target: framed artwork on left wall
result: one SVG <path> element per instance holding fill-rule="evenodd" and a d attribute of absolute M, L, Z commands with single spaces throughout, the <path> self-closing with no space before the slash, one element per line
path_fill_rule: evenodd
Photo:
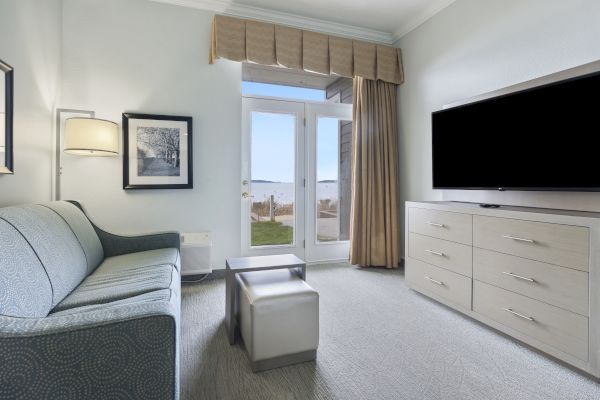
<path fill-rule="evenodd" d="M 136 189 L 193 189 L 192 127 L 192 117 L 145 114 L 123 113 L 123 119 L 122 123 L 124 136 L 123 145 L 124 152 L 123 177 L 123 189 L 127 190 Z"/>
<path fill-rule="evenodd" d="M 7 174 L 14 174 L 14 161 L 13 138 L 13 113 L 14 109 L 13 102 L 14 83 L 13 72 L 13 68 L 7 64 L 0 60 L 0 175 Z"/>

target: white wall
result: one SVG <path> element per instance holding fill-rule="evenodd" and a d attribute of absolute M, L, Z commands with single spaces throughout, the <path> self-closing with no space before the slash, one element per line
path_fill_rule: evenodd
<path fill-rule="evenodd" d="M 20 203 L 49 201 L 51 194 L 51 160 L 52 112 L 59 92 L 61 49 L 61 0 L 0 0 L 0 58 L 14 68 L 14 137 L 15 175 L 0 175 L 0 207 Z"/>
<path fill-rule="evenodd" d="M 402 200 L 454 200 L 600 211 L 600 194 L 578 193 L 463 191 L 432 191 L 431 166 L 431 112 L 440 109 L 443 105 L 600 59 L 600 2 L 596 0 L 459 0 L 401 39 L 397 44 L 403 51 L 406 82 L 399 89 L 400 183 Z"/>
<path fill-rule="evenodd" d="M 240 253 L 240 96 L 241 64 L 224 61 L 210 67 L 207 63 L 211 13 L 139 0 L 63 0 L 31 0 L 0 0 L 0 58 L 15 66 L 15 140 L 16 176 L 0 176 L 0 206 L 50 199 L 52 108 L 57 107 L 95 110 L 97 116 L 119 122 L 123 111 L 194 116 L 194 190 L 158 190 L 131 192 L 122 190 L 122 158 L 67 158 L 65 163 L 63 197 L 80 199 L 98 224 L 115 232 L 132 233 L 168 229 L 184 231 L 212 230 L 214 267 L 222 267 L 226 257 Z M 600 194 L 462 192 L 438 192 L 431 190 L 430 113 L 442 105 L 599 59 L 600 2 L 593 0 L 488 0 L 459 0 L 398 42 L 404 53 L 406 82 L 399 90 L 401 195 L 403 200 L 456 199 L 600 211 Z M 61 91 L 60 103 L 55 101 Z"/>
<path fill-rule="evenodd" d="M 238 255 L 240 250 L 241 110 L 241 64 L 222 60 L 213 65 L 207 64 L 212 13 L 140 0 L 65 0 L 63 4 L 63 80 L 60 107 L 94 110 L 97 117 L 121 123 L 121 114 L 125 112 L 193 116 L 194 190 L 158 190 L 126 191 L 122 190 L 122 158 L 81 158 L 65 155 L 62 199 L 80 199 L 96 223 L 105 228 L 118 233 L 136 233 L 163 230 L 176 230 L 184 232 L 211 230 L 213 241 L 213 267 L 222 269 L 226 257 Z"/>

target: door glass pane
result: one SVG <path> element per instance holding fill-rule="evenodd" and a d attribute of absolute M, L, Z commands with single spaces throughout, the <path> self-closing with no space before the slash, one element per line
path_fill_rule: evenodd
<path fill-rule="evenodd" d="M 252 112 L 251 163 L 251 246 L 293 245 L 294 241 L 295 187 L 295 135 L 296 119 L 295 115 L 288 114 L 257 112 Z"/>
<path fill-rule="evenodd" d="M 316 171 L 317 178 L 316 197 L 316 232 L 317 242 L 345 241 L 349 239 L 350 203 L 350 184 L 351 128 L 351 122 L 332 117 L 317 117 L 317 138 L 316 142 L 317 148 Z"/>

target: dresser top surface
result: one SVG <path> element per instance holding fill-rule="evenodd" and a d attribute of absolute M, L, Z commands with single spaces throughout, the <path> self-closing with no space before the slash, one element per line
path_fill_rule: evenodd
<path fill-rule="evenodd" d="M 497 208 L 485 208 L 480 206 L 479 203 L 475 203 L 448 201 L 423 201 L 419 202 L 413 201 L 406 201 L 407 207 L 412 207 L 427 208 L 428 205 L 432 208 L 443 210 L 468 213 L 480 215 L 495 216 L 506 216 L 507 212 L 513 214 L 524 213 L 546 215 L 557 216 L 576 217 L 596 220 L 600 220 L 600 213 L 594 212 L 540 208 L 501 205 Z"/>

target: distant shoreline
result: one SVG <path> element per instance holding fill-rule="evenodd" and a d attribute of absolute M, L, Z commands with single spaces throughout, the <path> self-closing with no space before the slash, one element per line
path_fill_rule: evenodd
<path fill-rule="evenodd" d="M 279 205 L 280 204 L 289 204 L 293 202 L 295 197 L 295 187 L 294 183 L 271 182 L 257 181 L 253 181 L 250 189 L 254 202 L 268 201 L 272 194 Z M 320 181 L 317 185 L 317 199 L 322 200 L 328 199 L 332 201 L 338 201 L 338 185 L 337 181 Z"/>

